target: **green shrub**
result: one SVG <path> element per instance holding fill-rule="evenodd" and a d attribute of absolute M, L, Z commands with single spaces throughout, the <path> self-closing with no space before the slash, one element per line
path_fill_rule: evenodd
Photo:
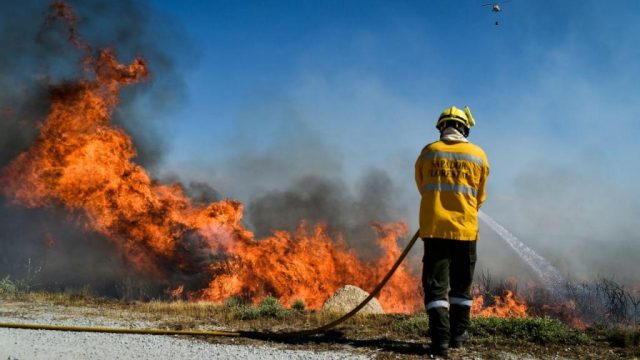
<path fill-rule="evenodd" d="M 228 298 L 223 305 L 229 309 L 231 318 L 238 320 L 252 320 L 261 317 L 274 317 L 279 318 L 283 316 L 286 311 L 278 299 L 272 296 L 266 296 L 257 306 L 253 306 L 250 304 L 243 304 L 238 298 Z"/>
<path fill-rule="evenodd" d="M 304 301 L 300 299 L 298 299 L 294 301 L 292 305 L 292 309 L 299 311 L 303 311 L 305 308 L 306 307 Z"/>
<path fill-rule="evenodd" d="M 422 336 L 426 336 L 428 328 L 428 317 L 425 311 L 420 313 L 413 315 L 408 318 L 394 323 L 394 329 L 401 332 L 409 334 L 414 334 Z"/>
<path fill-rule="evenodd" d="M 261 316 L 260 310 L 256 308 L 249 305 L 239 305 L 231 308 L 231 318 L 239 320 L 251 320 L 256 319 Z"/>
<path fill-rule="evenodd" d="M 547 317 L 517 318 L 507 318 L 487 317 L 479 316 L 472 319 L 470 329 L 472 334 L 479 337 L 498 336 L 507 339 L 518 341 L 534 342 L 540 344 L 582 344 L 588 341 L 588 337 L 581 332 L 571 329 L 558 320 Z"/>
<path fill-rule="evenodd" d="M 6 277 L 0 280 L 0 295 L 15 295 L 19 293 L 20 291 L 19 286 L 17 283 L 10 280 L 9 276 L 6 276 Z"/>
<path fill-rule="evenodd" d="M 284 308 L 278 299 L 272 296 L 267 296 L 259 303 L 258 308 L 259 314 L 262 316 L 281 317 L 285 310 Z"/>
<path fill-rule="evenodd" d="M 261 315 L 257 308 L 254 307 L 250 304 L 244 302 L 239 298 L 235 297 L 231 297 L 224 300 L 223 306 L 228 309 L 231 318 L 238 320 L 250 320 L 258 318 Z"/>

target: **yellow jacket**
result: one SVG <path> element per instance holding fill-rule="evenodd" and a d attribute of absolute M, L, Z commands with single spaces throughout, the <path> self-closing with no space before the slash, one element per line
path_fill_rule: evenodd
<path fill-rule="evenodd" d="M 471 241 L 478 239 L 478 229 L 477 212 L 486 197 L 485 190 L 486 181 L 489 174 L 489 165 L 485 152 L 479 147 L 467 142 L 449 142 L 437 141 L 426 146 L 422 151 L 415 164 L 415 180 L 421 195 L 420 214 L 420 237 L 425 238 L 440 238 Z"/>

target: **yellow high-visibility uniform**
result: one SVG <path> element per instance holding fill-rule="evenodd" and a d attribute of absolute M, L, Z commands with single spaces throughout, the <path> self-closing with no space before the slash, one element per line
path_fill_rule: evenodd
<path fill-rule="evenodd" d="M 486 181 L 489 174 L 489 164 L 485 153 L 480 147 L 468 142 L 453 142 L 437 141 L 426 146 L 422 151 L 415 164 L 415 176 L 416 184 L 421 195 L 420 214 L 420 238 L 437 238 L 472 241 L 478 239 L 478 229 L 477 212 L 486 197 L 485 190 Z"/>

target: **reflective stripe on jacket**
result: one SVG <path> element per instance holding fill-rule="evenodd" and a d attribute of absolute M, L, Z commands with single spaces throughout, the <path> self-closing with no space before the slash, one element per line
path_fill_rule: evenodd
<path fill-rule="evenodd" d="M 477 213 L 486 196 L 485 191 L 486 180 L 489 174 L 489 165 L 486 155 L 482 149 L 474 144 L 462 142 L 453 143 L 438 141 L 426 146 L 422 151 L 415 164 L 415 180 L 421 195 L 420 214 L 420 237 L 425 238 L 440 238 L 460 240 L 478 240 L 478 228 Z"/>

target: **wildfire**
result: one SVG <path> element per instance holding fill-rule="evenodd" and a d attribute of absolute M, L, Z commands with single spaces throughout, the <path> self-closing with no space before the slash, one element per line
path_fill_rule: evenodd
<path fill-rule="evenodd" d="M 474 296 L 472 309 L 471 310 L 474 315 L 498 317 L 527 317 L 527 306 L 524 301 L 524 300 L 517 297 L 510 291 L 506 290 L 502 296 L 493 296 L 494 305 L 484 307 L 484 297 L 481 295 Z"/>
<path fill-rule="evenodd" d="M 405 223 L 392 223 L 374 226 L 379 235 L 378 243 L 384 250 L 384 255 L 373 264 L 367 264 L 358 259 L 357 255 L 341 238 L 336 242 L 329 236 L 324 226 L 317 226 L 310 233 L 304 224 L 294 233 L 279 231 L 272 236 L 261 240 L 246 238 L 235 241 L 226 249 L 228 253 L 235 254 L 236 258 L 223 264 L 224 268 L 220 275 L 213 278 L 208 287 L 201 293 L 202 297 L 216 301 L 221 301 L 231 296 L 247 297 L 256 300 L 273 293 L 279 294 L 281 301 L 288 305 L 297 299 L 303 299 L 310 308 L 319 308 L 325 300 L 339 288 L 348 283 L 370 290 L 381 279 L 400 253 L 396 243 L 397 237 L 408 233 Z M 409 312 L 417 310 L 422 304 L 418 279 L 410 273 L 406 267 L 402 266 L 381 293 L 379 299 L 386 312 Z"/>
<path fill-rule="evenodd" d="M 136 150 L 129 135 L 111 122 L 111 115 L 118 104 L 120 87 L 148 80 L 150 75 L 145 59 L 137 58 L 127 65 L 119 62 L 115 50 L 107 48 L 94 52 L 75 28 L 76 16 L 68 5 L 56 1 L 51 7 L 47 22 L 62 20 L 68 25 L 69 40 L 84 53 L 82 77 L 78 81 L 54 86 L 50 92 L 51 110 L 39 127 L 40 132 L 33 144 L 0 171 L 1 192 L 16 203 L 28 207 L 64 206 L 86 230 L 99 233 L 112 241 L 129 263 L 142 274 L 160 279 L 176 274 L 207 276 L 204 287 L 187 292 L 182 284 L 167 291 L 171 297 L 213 301 L 220 302 L 234 296 L 257 302 L 267 295 L 276 296 L 285 306 L 302 299 L 308 308 L 316 309 L 340 287 L 350 284 L 369 290 L 373 289 L 400 254 L 396 239 L 408 235 L 408 226 L 403 222 L 373 225 L 382 256 L 369 261 L 361 260 L 341 235 L 332 239 L 324 225 L 309 226 L 303 222 L 294 232 L 276 231 L 269 237 L 258 239 L 242 225 L 243 205 L 238 201 L 225 200 L 204 205 L 192 202 L 178 184 L 160 184 L 153 180 L 145 169 L 135 163 Z M 422 308 L 421 283 L 418 276 L 402 264 L 378 297 L 385 312 L 413 312 Z M 473 314 L 526 317 L 526 305 L 507 291 L 504 296 L 494 298 L 495 305 L 483 309 L 484 300 L 481 296 L 474 299 Z M 56 241 L 48 235 L 45 242 L 51 247 Z"/>
<path fill-rule="evenodd" d="M 300 298 L 311 308 L 319 308 L 324 300 L 344 284 L 353 284 L 365 289 L 372 289 L 400 253 L 396 241 L 409 232 L 403 222 L 374 225 L 383 256 L 370 262 L 362 261 L 342 238 L 332 239 L 322 225 L 310 229 L 303 223 L 296 232 L 276 231 L 272 236 L 258 240 L 242 224 L 243 207 L 240 202 L 228 200 L 202 205 L 194 204 L 177 184 L 160 184 L 151 179 L 145 169 L 133 162 L 136 152 L 130 137 L 124 130 L 111 123 L 110 117 L 118 103 L 120 87 L 148 80 L 150 76 L 146 62 L 139 57 L 127 65 L 118 62 L 115 49 L 102 49 L 95 53 L 80 36 L 75 27 L 76 17 L 71 8 L 58 1 L 51 6 L 47 21 L 62 20 L 68 25 L 69 40 L 86 54 L 83 63 L 84 77 L 76 82 L 59 85 L 51 89 L 49 114 L 40 126 L 39 135 L 32 145 L 8 164 L 0 173 L 1 192 L 16 203 L 29 207 L 65 206 L 87 230 L 100 233 L 112 241 L 131 265 L 142 273 L 159 278 L 178 272 L 186 274 L 209 274 L 208 287 L 189 293 L 190 298 L 220 301 L 232 296 L 240 296 L 256 302 L 266 295 L 274 295 L 287 305 Z M 380 295 L 379 299 L 386 312 L 407 312 L 417 310 L 422 304 L 419 279 L 403 265 Z"/>

